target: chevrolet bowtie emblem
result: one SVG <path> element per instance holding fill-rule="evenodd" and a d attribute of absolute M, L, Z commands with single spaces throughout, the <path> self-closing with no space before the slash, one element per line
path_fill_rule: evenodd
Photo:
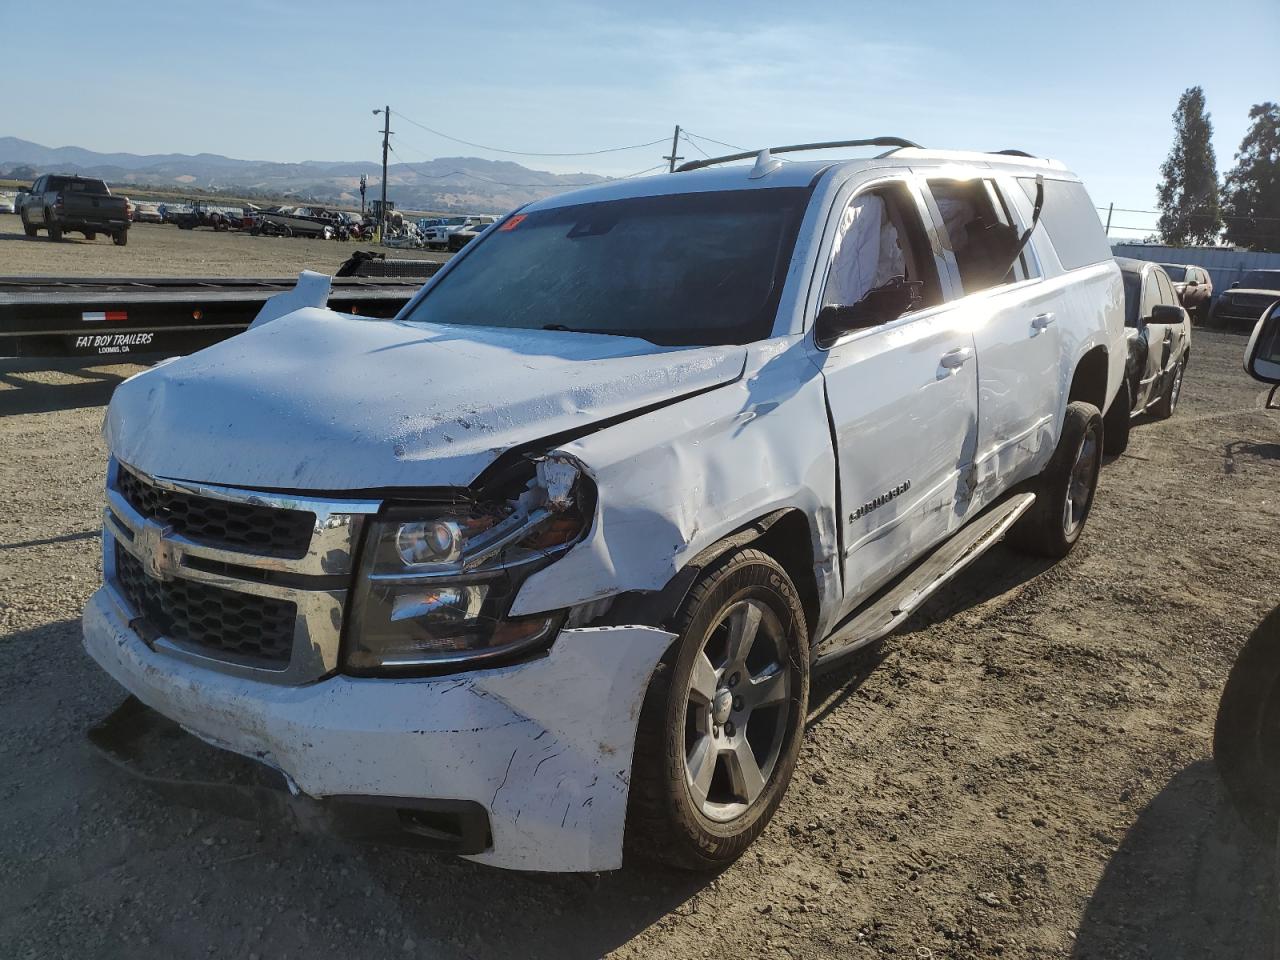
<path fill-rule="evenodd" d="M 148 575 L 155 579 L 163 581 L 171 580 L 178 570 L 181 560 L 181 552 L 177 545 L 166 538 L 173 532 L 171 527 L 148 520 L 135 532 L 134 543 L 136 552 Z"/>

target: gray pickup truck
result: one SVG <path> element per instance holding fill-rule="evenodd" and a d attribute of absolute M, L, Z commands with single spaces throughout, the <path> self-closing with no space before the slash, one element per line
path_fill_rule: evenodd
<path fill-rule="evenodd" d="M 29 191 L 20 196 L 17 212 L 21 217 L 25 234 L 33 238 L 41 228 L 46 229 L 51 240 L 60 241 L 65 232 L 81 232 L 87 240 L 95 240 L 98 233 L 109 234 L 117 246 L 126 245 L 130 220 L 130 205 L 127 198 L 112 195 L 103 180 L 70 176 L 46 175 L 37 179 Z"/>

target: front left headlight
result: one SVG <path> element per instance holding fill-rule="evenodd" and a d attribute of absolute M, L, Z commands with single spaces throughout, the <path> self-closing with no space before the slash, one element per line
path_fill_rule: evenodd
<path fill-rule="evenodd" d="M 552 562 L 581 537 L 589 523 L 591 500 L 588 482 L 573 464 L 561 458 L 537 461 L 535 476 L 517 497 L 494 503 L 467 500 L 449 504 L 397 504 L 384 510 L 368 527 L 344 649 L 344 666 L 350 673 L 409 673 L 465 663 L 511 657 L 550 641 L 561 621 L 560 613 L 514 618 L 507 616 L 519 586 L 530 574 Z"/>

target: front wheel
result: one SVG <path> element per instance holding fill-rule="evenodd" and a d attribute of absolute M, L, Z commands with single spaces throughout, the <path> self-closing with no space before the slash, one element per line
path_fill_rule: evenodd
<path fill-rule="evenodd" d="M 728 555 L 702 574 L 683 604 L 674 626 L 680 636 L 656 671 L 642 709 L 633 764 L 627 828 L 627 849 L 682 869 L 717 870 L 737 859 L 764 829 L 784 796 L 798 757 L 805 724 L 809 683 L 809 643 L 804 610 L 790 577 L 769 555 L 747 548 Z"/>
<path fill-rule="evenodd" d="M 24 213 L 21 218 L 25 237 L 32 238 L 37 235 L 37 227 L 28 222 Z"/>
<path fill-rule="evenodd" d="M 1104 434 L 1102 416 L 1096 407 L 1086 402 L 1075 401 L 1068 404 L 1059 442 L 1049 463 L 1035 482 L 1036 501 L 1010 530 L 1007 540 L 1011 546 L 1025 553 L 1057 559 L 1067 555 L 1079 539 L 1090 512 L 1098 480 Z"/>
<path fill-rule="evenodd" d="M 96 235 L 97 235 L 95 231 L 84 231 L 84 236 L 87 241 L 92 241 L 96 240 Z"/>

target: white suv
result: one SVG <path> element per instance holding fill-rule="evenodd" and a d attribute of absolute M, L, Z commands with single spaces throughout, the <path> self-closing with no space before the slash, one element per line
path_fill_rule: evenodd
<path fill-rule="evenodd" d="M 764 827 L 785 794 L 803 736 L 811 671 L 885 635 L 933 590 L 1005 534 L 1026 552 L 1061 558 L 1080 537 L 1096 487 L 1105 412 L 1123 381 L 1125 357 L 1123 282 L 1084 186 L 1058 163 L 1019 155 L 931 152 L 892 139 L 876 159 L 782 162 L 768 151 L 690 164 L 683 173 L 610 183 L 536 202 L 506 217 L 450 261 L 391 322 L 305 307 L 121 384 L 109 407 L 103 585 L 84 612 L 87 651 L 140 701 L 208 741 L 273 767 L 308 808 L 505 868 L 570 871 L 618 868 L 626 845 L 687 868 L 715 868 L 738 856 Z"/>

